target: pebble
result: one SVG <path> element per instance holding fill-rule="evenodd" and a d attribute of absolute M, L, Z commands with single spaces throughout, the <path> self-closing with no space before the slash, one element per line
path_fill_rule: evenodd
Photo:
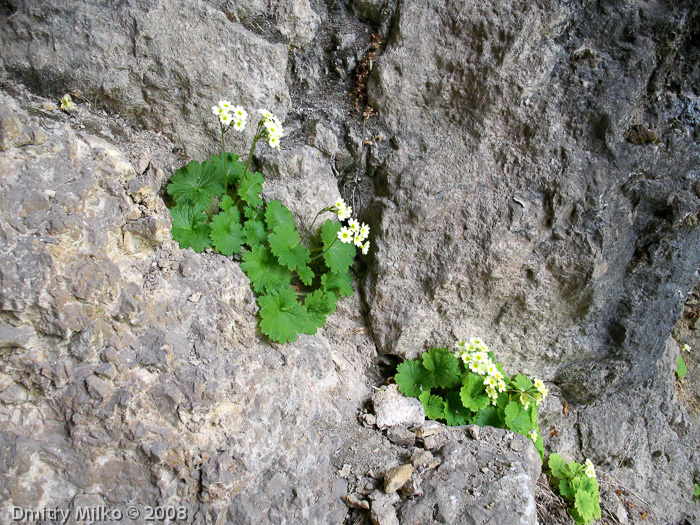
<path fill-rule="evenodd" d="M 350 508 L 369 510 L 370 506 L 368 501 L 364 500 L 360 500 L 358 497 L 353 494 L 349 494 L 342 497 L 343 502 Z"/>
<path fill-rule="evenodd" d="M 405 465 L 394 467 L 388 470 L 385 476 L 384 491 L 388 494 L 393 493 L 400 489 L 408 480 L 414 472 L 414 467 L 410 464 L 405 464 Z"/>

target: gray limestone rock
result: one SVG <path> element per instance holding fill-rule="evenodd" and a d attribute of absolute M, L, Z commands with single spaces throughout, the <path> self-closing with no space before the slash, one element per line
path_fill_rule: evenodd
<path fill-rule="evenodd" d="M 431 345 L 450 346 L 457 338 L 479 336 L 488 342 L 509 374 L 520 372 L 545 378 L 554 393 L 540 408 L 546 448 L 594 458 L 596 465 L 668 515 L 649 514 L 649 522 L 676 522 L 698 516 L 687 492 L 699 475 L 697 414 L 672 382 L 674 348 L 665 344 L 700 267 L 699 88 L 697 2 L 470 2 L 391 0 L 243 2 L 128 0 L 114 4 L 13 0 L 0 3 L 0 79 L 8 93 L 0 99 L 0 415 L 3 422 L 0 500 L 30 506 L 42 503 L 186 502 L 193 521 L 341 523 L 346 515 L 335 473 L 352 449 L 363 456 L 345 480 L 364 495 L 376 490 L 385 471 L 406 461 L 380 432 L 355 426 L 358 408 L 369 394 L 363 373 L 378 351 L 412 358 Z M 363 296 L 344 300 L 324 331 L 281 349 L 267 345 L 256 336 L 256 302 L 238 265 L 227 258 L 179 250 L 169 239 L 170 217 L 159 194 L 168 176 L 189 158 L 201 159 L 218 148 L 219 129 L 209 107 L 224 97 L 254 110 L 264 106 L 284 118 L 288 133 L 279 154 L 259 146 L 253 164 L 267 176 L 265 195 L 290 205 L 301 228 L 308 227 L 315 211 L 343 195 L 372 227 L 370 256 L 358 265 Z M 416 479 L 414 504 L 394 509 L 405 524 L 453 519 L 529 521 L 529 485 L 518 468 L 503 483 L 492 465 L 477 465 L 474 490 L 487 500 L 503 490 L 511 508 L 480 507 L 430 481 L 437 471 L 462 483 L 442 451 L 467 445 L 429 423 L 418 427 L 416 444 L 431 449 L 437 462 Z M 368 101 L 375 115 L 365 121 L 354 109 L 347 93 L 360 87 L 359 64 L 369 72 Z M 243 155 L 254 130 L 228 135 L 229 149 Z M 61 113 L 54 104 L 71 90 L 78 110 Z M 490 447 L 488 431 L 482 429 L 468 449 Z M 375 56 L 367 61 L 371 33 L 383 34 Z M 510 440 L 505 452 L 522 455 L 528 443 Z M 54 101 L 50 103 L 15 87 L 17 80 Z M 158 131 L 139 144 L 136 127 Z M 418 405 L 403 424 L 420 424 Z M 383 428 L 393 419 L 388 412 L 374 421 Z"/>
<path fill-rule="evenodd" d="M 307 146 L 276 153 L 261 154 L 264 165 L 263 173 L 265 180 L 263 192 L 268 199 L 279 199 L 298 219 L 298 230 L 303 234 L 310 228 L 317 213 L 324 208 L 333 205 L 340 197 L 337 182 L 332 172 L 332 164 L 322 155 L 318 149 Z M 334 213 L 327 212 L 319 216 L 313 228 L 313 233 L 317 232 L 319 228 L 327 219 L 336 217 Z"/>
<path fill-rule="evenodd" d="M 399 462 L 397 466 L 387 469 L 385 480 L 401 479 L 390 486 L 386 493 L 378 490 L 370 494 L 372 517 L 374 523 L 411 523 L 420 524 L 487 523 L 497 524 L 508 523 L 536 524 L 535 484 L 541 472 L 540 458 L 531 442 L 525 437 L 506 430 L 483 427 L 480 441 L 473 440 L 465 428 L 451 428 L 443 426 L 444 431 L 438 434 L 447 437 L 444 446 L 432 453 L 415 449 L 413 465 L 401 465 L 398 450 L 376 447 L 371 453 L 366 450 L 358 451 L 356 461 L 365 462 L 367 454 L 372 464 L 389 464 Z M 399 482 L 408 489 L 411 498 L 399 498 L 392 490 Z M 519 443 L 518 452 L 511 445 L 515 440 Z"/>
<path fill-rule="evenodd" d="M 410 398 L 405 396 L 399 392 L 396 385 L 389 385 L 387 388 L 376 391 L 372 397 L 372 403 L 375 411 L 377 427 L 381 429 L 397 425 L 403 425 L 407 427 L 417 426 L 424 422 L 425 418 L 425 413 L 422 405 L 420 401 L 414 398 Z"/>
<path fill-rule="evenodd" d="M 265 107 L 284 119 L 290 103 L 285 77 L 288 57 L 287 46 L 264 39 L 234 19 L 230 20 L 217 2 L 176 1 L 122 2 L 117 5 L 83 4 L 59 0 L 50 2 L 24 2 L 0 13 L 0 44 L 4 50 L 0 66 L 42 93 L 55 97 L 56 102 L 66 92 L 79 88 L 78 107 L 86 100 L 129 117 L 133 122 L 151 129 L 163 131 L 186 148 L 190 155 L 200 156 L 219 141 L 217 124 L 211 117 L 210 107 L 224 98 L 251 108 Z M 279 29 L 295 46 L 312 41 L 319 19 L 306 0 L 290 0 L 278 3 L 275 15 L 282 19 Z M 14 141 L 28 141 L 18 129 Z M 236 144 L 243 147 L 243 139 L 234 137 Z M 2 143 L 10 139 L 3 135 Z"/>
<path fill-rule="evenodd" d="M 640 102 L 651 78 L 667 73 L 656 56 L 651 38 L 653 27 L 665 27 L 667 18 L 650 12 L 649 27 L 637 28 L 630 6 L 603 12 L 592 6 L 573 12 L 565 3 L 542 9 L 528 5 L 493 11 L 490 5 L 460 5 L 438 0 L 423 3 L 402 2 L 394 36 L 378 59 L 369 87 L 370 99 L 394 137 L 391 144 L 371 146 L 376 159 L 373 231 L 377 231 L 372 267 L 365 284 L 374 336 L 381 351 L 413 358 L 429 345 L 451 345 L 457 338 L 480 337 L 487 340 L 508 369 L 533 373 L 568 385 L 568 395 L 586 403 L 618 384 L 650 376 L 700 264 L 700 228 L 689 218 L 700 203 L 695 191 L 697 145 L 689 134 L 671 134 L 659 145 L 642 149 L 627 142 L 623 135 L 634 115 L 650 112 L 669 134 L 673 107 L 679 97 L 662 89 L 658 94 L 662 101 L 652 107 Z M 578 49 L 581 36 L 568 30 L 579 25 L 583 16 L 587 20 L 581 29 L 595 45 L 605 66 L 571 65 L 569 48 Z M 635 41 L 623 59 L 611 50 L 622 45 L 615 33 L 602 29 L 615 18 L 621 27 L 634 27 Z M 681 33 L 692 31 L 683 17 L 671 19 Z M 592 98 L 585 86 L 599 84 Z M 655 175 L 638 177 L 641 168 Z"/>
<path fill-rule="evenodd" d="M 153 229 L 139 230 L 151 240 L 135 249 L 126 235 L 135 219 L 167 226 L 170 215 L 158 196 L 149 196 L 132 183 L 137 174 L 123 154 L 108 142 L 51 119 L 33 119 L 9 95 L 0 94 L 0 112 L 21 129 L 38 124 L 48 138 L 40 144 L 11 143 L 0 155 L 0 229 L 4 241 L 0 246 L 0 343 L 3 365 L 0 374 L 1 463 L 0 508 L 3 522 L 10 522 L 11 506 L 69 508 L 92 500 L 125 513 L 127 503 L 184 506 L 193 521 L 244 523 L 293 522 L 315 523 L 342 522 L 347 510 L 341 499 L 348 488 L 334 477 L 330 457 L 353 431 L 355 411 L 369 391 L 363 371 L 374 349 L 362 327 L 357 298 L 348 298 L 326 328 L 313 337 L 303 335 L 293 344 L 273 347 L 257 336 L 256 304 L 248 280 L 237 263 L 226 257 L 180 250 L 168 237 L 161 241 Z"/>

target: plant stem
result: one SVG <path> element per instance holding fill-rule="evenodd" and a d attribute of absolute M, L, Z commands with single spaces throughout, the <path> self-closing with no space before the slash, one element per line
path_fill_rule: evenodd
<path fill-rule="evenodd" d="M 304 240 L 311 231 L 316 221 L 320 214 L 326 211 L 330 211 L 330 206 L 319 211 L 312 222 L 311 225 L 305 233 L 300 242 L 303 242 Z"/>
<path fill-rule="evenodd" d="M 337 238 L 333 240 L 333 241 L 327 248 L 320 253 L 314 257 L 310 259 L 310 262 L 313 262 L 327 252 L 335 243 L 338 239 Z"/>
<path fill-rule="evenodd" d="M 224 194 L 228 188 L 228 181 L 227 164 L 225 144 L 225 138 L 224 140 L 225 133 L 225 129 L 223 124 L 221 124 L 221 132 L 222 154 L 224 166 L 224 174 L 225 178 L 224 183 Z"/>
<path fill-rule="evenodd" d="M 259 121 L 250 151 L 249 155 L 244 171 L 242 178 L 244 178 L 249 168 L 257 142 L 262 136 L 261 131 L 261 124 Z"/>

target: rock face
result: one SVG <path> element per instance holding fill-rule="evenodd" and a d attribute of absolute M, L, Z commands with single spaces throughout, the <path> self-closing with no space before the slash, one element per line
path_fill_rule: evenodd
<path fill-rule="evenodd" d="M 427 344 L 448 343 L 459 337 L 484 337 L 515 370 L 527 369 L 575 385 L 577 399 L 589 401 L 616 381 L 650 377 L 687 294 L 694 284 L 700 255 L 696 215 L 700 201 L 696 193 L 698 148 L 694 124 L 677 126 L 675 120 L 692 93 L 677 94 L 667 88 L 670 73 L 651 36 L 671 24 L 681 40 L 668 43 L 680 49 L 693 28 L 682 15 L 669 19 L 650 8 L 643 24 L 630 13 L 640 7 L 635 3 L 608 9 L 561 4 L 548 10 L 524 2 L 495 10 L 489 5 L 470 7 L 437 0 L 425 3 L 402 2 L 395 29 L 371 79 L 369 95 L 394 137 L 392 147 L 376 152 L 383 160 L 376 170 L 378 193 L 376 228 L 378 235 L 374 269 L 365 285 L 373 328 L 380 350 L 413 357 Z M 661 138 L 656 143 L 642 147 L 626 141 L 627 130 L 635 123 L 651 123 Z"/>
<path fill-rule="evenodd" d="M 0 346 L 3 366 L 0 375 L 0 413 L 3 456 L 0 489 L 3 516 L 11 516 L 11 507 L 75 509 L 89 504 L 124 510 L 127 504 L 184 506 L 190 520 L 199 522 L 264 523 L 287 521 L 314 523 L 342 522 L 347 509 L 339 498 L 346 492 L 335 482 L 329 458 L 342 441 L 366 388 L 357 348 L 373 348 L 346 314 L 334 322 L 335 329 L 281 348 L 269 346 L 256 336 L 256 304 L 247 279 L 235 262 L 217 255 L 200 255 L 178 249 L 169 238 L 169 215 L 161 200 L 115 147 L 91 134 L 75 132 L 69 125 L 30 117 L 11 97 L 0 98 L 2 150 L 0 154 L 0 232 L 3 240 L 0 255 Z"/>
<path fill-rule="evenodd" d="M 700 14 L 698 2 L 468 2 L 389 0 L 242 2 L 150 0 L 87 4 L 64 1 L 0 1 L 0 78 L 6 93 L 18 82 L 54 100 L 74 90 L 80 114 L 69 119 L 28 100 L 3 95 L 0 105 L 0 392 L 2 502 L 21 505 L 188 502 L 188 512 L 202 522 L 342 522 L 345 478 L 333 476 L 339 448 L 378 431 L 360 428 L 353 417 L 369 391 L 364 371 L 377 352 L 412 358 L 431 345 L 452 345 L 457 338 L 478 336 L 488 342 L 509 373 L 522 372 L 546 379 L 554 394 L 542 410 L 547 449 L 589 458 L 666 515 L 649 513 L 649 521 L 673 523 L 698 517 L 689 497 L 700 473 L 698 416 L 679 403 L 672 378 L 677 348 L 669 338 L 688 294 L 697 283 L 700 260 L 700 65 L 697 48 Z M 320 335 L 279 350 L 256 336 L 255 301 L 238 265 L 227 258 L 183 252 L 169 240 L 169 216 L 159 195 L 165 178 L 183 161 L 216 151 L 220 132 L 209 108 L 223 97 L 254 109 L 265 106 L 284 118 L 287 132 L 281 153 L 256 151 L 255 162 L 267 178 L 265 197 L 282 199 L 307 228 L 316 209 L 343 195 L 372 227 L 373 249 L 360 272 L 362 299 L 348 300 Z M 360 502 L 345 498 L 375 522 L 426 522 L 438 503 L 430 498 L 439 488 L 424 478 L 420 488 L 409 479 L 404 488 L 425 494 L 413 507 L 373 483 Z M 119 127 L 149 130 L 167 163 L 150 170 L 120 137 Z M 381 412 L 363 420 L 390 426 L 380 448 L 422 446 L 405 421 L 393 429 Z M 426 435 L 436 454 L 472 451 L 458 434 L 450 442 Z M 125 123 L 101 129 L 97 109 L 118 113 Z M 230 138 L 229 148 L 243 155 L 253 130 Z M 354 119 L 350 93 L 363 111 L 366 98 L 375 116 Z M 379 463 L 385 472 L 404 463 L 388 452 Z M 468 467 L 455 464 L 448 477 Z"/>
<path fill-rule="evenodd" d="M 398 445 L 390 444 L 392 426 L 387 431 L 387 437 L 368 432 L 355 449 L 342 458 L 349 466 L 346 477 L 355 508 L 361 508 L 362 503 L 369 505 L 372 522 L 379 524 L 399 523 L 405 525 L 468 523 L 500 524 L 505 523 L 536 524 L 535 486 L 541 470 L 539 457 L 532 443 L 527 438 L 502 429 L 471 427 L 449 427 L 433 422 L 414 424 L 407 430 L 415 435 L 415 445 Z M 378 420 L 388 397 L 393 395 L 389 389 L 376 392 L 372 398 Z"/>
<path fill-rule="evenodd" d="M 78 90 L 80 96 L 101 108 L 127 115 L 140 125 L 165 132 L 184 146 L 191 155 L 200 155 L 209 148 L 218 131 L 216 124 L 210 117 L 210 107 L 220 99 L 232 99 L 249 107 L 265 107 L 282 116 L 288 111 L 290 101 L 285 79 L 288 58 L 285 44 L 268 42 L 241 25 L 241 21 L 268 14 L 254 8 L 234 14 L 218 2 L 130 1 L 107 7 L 96 4 L 26 2 L 17 7 L 13 1 L 5 4 L 0 32 L 0 44 L 3 48 L 2 66 L 8 72 L 44 94 L 54 94 L 55 89 Z M 313 36 L 315 18 L 306 1 L 276 3 L 278 11 L 289 12 L 282 30 L 295 45 L 309 41 Z"/>

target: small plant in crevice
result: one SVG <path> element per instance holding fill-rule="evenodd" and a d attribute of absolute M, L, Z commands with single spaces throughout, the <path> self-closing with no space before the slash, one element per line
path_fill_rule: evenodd
<path fill-rule="evenodd" d="M 548 457 L 548 464 L 551 474 L 550 482 L 563 498 L 567 501 L 569 513 L 578 524 L 590 524 L 596 519 L 602 518 L 599 501 L 599 488 L 593 464 L 588 458 L 583 465 L 573 461 L 567 462 L 558 454 L 554 453 Z"/>
<path fill-rule="evenodd" d="M 511 379 L 505 374 L 501 363 L 496 362 L 494 353 L 478 338 L 468 342 L 461 340 L 455 344 L 454 352 L 444 348 L 433 348 L 422 354 L 421 359 L 409 359 L 398 365 L 394 379 L 400 391 L 405 395 L 418 398 L 422 402 L 428 419 L 445 421 L 448 426 L 472 424 L 510 429 L 531 439 L 543 459 L 544 450 L 537 417 L 537 408 L 548 392 L 543 382 L 538 379 L 532 380 L 519 373 Z"/>
<path fill-rule="evenodd" d="M 679 380 L 681 380 L 685 378 L 687 374 L 687 366 L 685 361 L 681 353 L 679 353 L 677 360 L 676 375 Z M 683 351 L 690 352 L 691 350 L 688 344 L 684 344 L 682 348 Z"/>
<path fill-rule="evenodd" d="M 176 171 L 166 189 L 176 203 L 170 210 L 173 221 L 172 235 L 182 248 L 202 252 L 208 249 L 239 260 L 258 298 L 261 331 L 272 340 L 283 344 L 295 341 L 299 333 L 313 334 L 325 324 L 327 316 L 334 312 L 338 298 L 353 295 L 351 269 L 358 248 L 365 256 L 369 249 L 369 227 L 352 218 L 352 210 L 342 199 L 318 211 L 309 229 L 302 236 L 298 231 L 291 211 L 278 200 L 264 202 L 261 196 L 264 180 L 262 174 L 249 170 L 255 147 L 260 140 L 265 140 L 271 148 L 279 148 L 284 129 L 278 118 L 265 109 L 258 110 L 260 117 L 246 162 L 242 162 L 237 155 L 226 152 L 225 135 L 229 130 L 244 131 L 248 117 L 247 111 L 224 100 L 212 108 L 220 123 L 222 152 L 201 163 L 193 161 Z M 336 214 L 338 221 L 327 219 L 321 226 L 318 237 L 312 236 L 312 227 L 323 213 Z"/>

